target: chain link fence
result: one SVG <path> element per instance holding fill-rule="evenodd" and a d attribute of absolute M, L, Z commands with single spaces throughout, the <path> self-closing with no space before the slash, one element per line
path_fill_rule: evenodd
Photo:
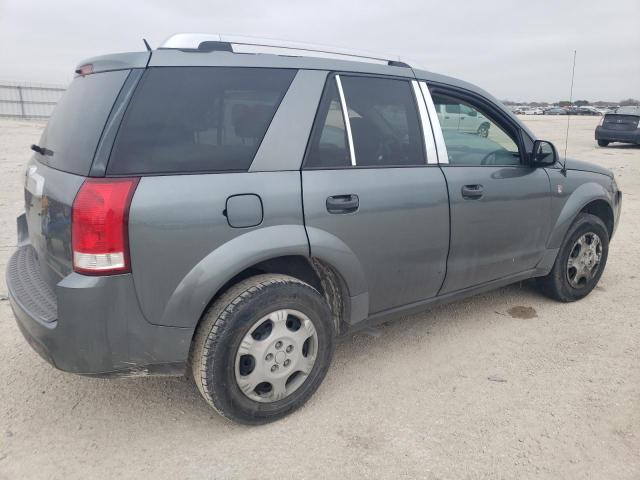
<path fill-rule="evenodd" d="M 58 85 L 47 85 L 32 83 L 0 81 L 0 117 L 27 119 L 44 119 L 49 118 L 56 104 L 64 92 L 66 87 Z"/>

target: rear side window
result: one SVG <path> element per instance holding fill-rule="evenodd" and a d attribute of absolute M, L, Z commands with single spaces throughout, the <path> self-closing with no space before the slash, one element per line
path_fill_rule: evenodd
<path fill-rule="evenodd" d="M 355 156 L 354 166 L 379 167 L 410 166 L 425 165 L 424 144 L 414 95 L 409 81 L 387 78 L 339 75 L 339 81 L 343 89 Z M 312 137 L 305 166 L 309 168 L 325 168 L 344 167 L 352 165 L 348 144 L 348 136 L 338 90 L 336 76 L 329 80 L 316 120 L 317 124 Z"/>
<path fill-rule="evenodd" d="M 324 168 L 343 167 L 351 165 L 347 143 L 347 136 L 343 114 L 335 79 L 330 79 L 325 90 L 316 121 L 322 121 L 321 128 L 315 128 L 308 151 L 307 166 L 317 168 Z"/>
<path fill-rule="evenodd" d="M 52 151 L 52 155 L 38 155 L 40 161 L 56 169 L 79 175 L 88 176 L 97 145 L 112 107 L 129 73 L 129 69 L 76 77 L 70 85 L 57 105 L 39 142 L 40 146 Z"/>
<path fill-rule="evenodd" d="M 181 173 L 196 172 L 243 171 L 249 168 L 270 123 L 295 74 L 296 70 L 219 67 L 161 67 L 148 70 L 141 81 L 122 122 L 108 165 L 107 174 Z"/>

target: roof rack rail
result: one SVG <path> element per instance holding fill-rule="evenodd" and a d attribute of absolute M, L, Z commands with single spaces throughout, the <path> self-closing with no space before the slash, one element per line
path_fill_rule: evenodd
<path fill-rule="evenodd" d="M 160 49 L 174 49 L 197 52 L 224 51 L 236 53 L 263 53 L 292 56 L 307 56 L 366 62 L 411 68 L 398 57 L 393 58 L 377 54 L 327 46 L 281 40 L 222 34 L 179 33 L 171 36 L 161 44 Z"/>

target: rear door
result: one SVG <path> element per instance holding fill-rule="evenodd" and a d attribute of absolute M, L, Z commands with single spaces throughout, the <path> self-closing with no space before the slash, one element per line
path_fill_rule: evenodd
<path fill-rule="evenodd" d="M 444 177 L 437 165 L 432 135 L 421 95 L 416 96 L 417 83 L 407 79 L 341 74 L 335 74 L 328 77 L 307 151 L 302 173 L 304 213 L 312 256 L 325 247 L 323 238 L 333 238 L 348 251 L 343 254 L 355 256 L 364 273 L 368 291 L 370 314 L 436 296 L 444 277 L 449 235 L 447 194 Z M 425 138 L 429 146 L 425 154 Z M 363 292 L 349 292 L 352 296 Z"/>
<path fill-rule="evenodd" d="M 474 109 L 489 125 L 486 136 L 477 131 L 464 131 L 441 128 L 445 145 L 439 146 L 439 156 L 449 191 L 451 215 L 451 241 L 446 278 L 441 293 L 448 293 L 533 269 L 542 257 L 550 227 L 550 182 L 546 170 L 529 166 L 519 126 L 487 101 L 469 93 L 438 86 L 431 90 L 431 97 L 436 109 L 446 105 L 453 109 Z"/>

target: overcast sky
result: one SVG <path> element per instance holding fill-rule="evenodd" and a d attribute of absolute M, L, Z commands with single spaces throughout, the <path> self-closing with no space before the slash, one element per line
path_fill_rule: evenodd
<path fill-rule="evenodd" d="M 155 47 L 171 34 L 177 32 L 208 32 L 258 36 L 332 45 L 399 55 L 410 64 L 429 70 L 458 77 L 484 87 L 500 99 L 551 101 L 569 98 L 572 50 L 578 50 L 574 99 L 617 101 L 629 97 L 640 98 L 640 0 L 439 0 L 385 1 L 359 0 L 273 1 L 107 0 L 0 0 L 0 79 L 65 84 L 71 80 L 74 66 L 84 58 L 106 53 L 141 50 L 143 36 Z"/>

